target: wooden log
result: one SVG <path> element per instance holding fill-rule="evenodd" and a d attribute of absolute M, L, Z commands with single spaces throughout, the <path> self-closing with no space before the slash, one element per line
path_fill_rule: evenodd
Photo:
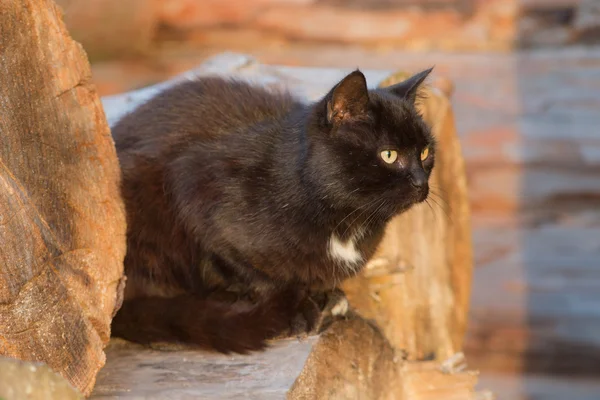
<path fill-rule="evenodd" d="M 404 361 L 395 352 L 378 328 L 359 319 L 352 319 L 347 321 L 336 323 L 323 333 L 313 348 L 302 371 L 287 394 L 288 400 L 315 399 L 384 399 L 401 398 L 402 385 L 398 375 L 400 364 Z"/>
<path fill-rule="evenodd" d="M 477 400 L 492 399 L 490 392 L 475 390 L 478 373 L 467 369 L 461 352 L 442 363 L 436 361 L 416 362 L 403 360 L 400 354 L 396 352 L 377 327 L 360 319 L 351 319 L 334 325 L 323 334 L 313 348 L 301 373 L 287 394 L 288 400 L 313 399 L 388 399 L 411 400 Z"/>
<path fill-rule="evenodd" d="M 82 47 L 70 38 L 62 22 L 59 10 L 51 0 L 3 0 L 0 6 L 0 134 L 0 354 L 20 359 L 45 362 L 84 394 L 91 393 L 97 372 L 105 363 L 104 347 L 110 338 L 110 321 L 119 304 L 124 281 L 122 277 L 125 237 L 124 208 L 119 195 L 119 170 L 114 147 L 102 107 L 91 81 L 90 67 Z"/>
<path fill-rule="evenodd" d="M 346 282 L 343 287 L 353 305 L 361 314 L 377 321 L 394 347 L 405 350 L 411 360 L 434 359 L 443 360 L 461 351 L 466 329 L 472 272 L 473 266 L 469 208 L 464 163 L 455 129 L 453 113 L 447 96 L 452 90 L 451 84 L 439 79 L 435 86 L 425 92 L 420 107 L 426 121 L 432 128 L 437 141 L 436 162 L 432 176 L 430 197 L 427 203 L 415 207 L 391 222 L 379 249 L 360 276 Z M 401 72 L 387 78 L 379 86 L 386 86 L 406 78 L 409 74 Z"/>

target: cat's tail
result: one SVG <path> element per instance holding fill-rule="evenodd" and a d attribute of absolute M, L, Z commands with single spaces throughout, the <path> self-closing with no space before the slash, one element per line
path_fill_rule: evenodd
<path fill-rule="evenodd" d="M 253 305 L 238 303 L 233 304 L 186 295 L 170 298 L 152 297 L 138 298 L 125 301 L 112 322 L 112 334 L 134 342 L 145 344 L 156 342 L 176 342 L 192 344 L 201 348 L 226 353 L 245 353 L 264 349 L 267 345 L 266 341 L 289 331 L 291 321 L 301 301 L 299 293 L 291 292 L 282 292 L 260 303 Z"/>

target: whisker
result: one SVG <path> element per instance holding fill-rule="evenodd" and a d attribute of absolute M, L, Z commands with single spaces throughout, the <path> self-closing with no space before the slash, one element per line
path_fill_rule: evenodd
<path fill-rule="evenodd" d="M 435 219 L 435 212 L 433 208 L 429 202 L 428 199 L 429 201 L 428 197 L 426 200 L 425 198 L 425 202 L 428 206 L 432 212 L 432 213 L 434 216 Z"/>
<path fill-rule="evenodd" d="M 358 211 L 368 206 L 368 204 L 366 204 L 356 209 L 351 212 L 338 223 L 334 229 L 335 232 L 339 226 L 349 217 Z"/>
<path fill-rule="evenodd" d="M 435 189 L 447 195 L 448 193 L 447 191 L 439 186 L 435 185 L 431 183 L 429 183 L 429 187 L 432 189 Z"/>
<path fill-rule="evenodd" d="M 372 211 L 361 225 L 359 229 L 360 232 L 364 231 L 365 226 L 365 222 L 370 218 L 374 211 Z M 375 210 L 381 205 L 379 203 L 377 206 L 372 209 Z M 372 204 L 375 202 L 371 203 Z"/>
<path fill-rule="evenodd" d="M 436 199 L 442 202 L 447 208 L 451 210 L 452 209 L 448 201 L 442 196 L 440 194 L 433 191 L 429 191 L 431 195 L 436 197 Z"/>
<path fill-rule="evenodd" d="M 429 201 L 430 200 L 429 198 L 425 200 L 425 202 L 431 210 L 432 211 L 433 219 L 434 223 L 437 224 L 439 220 L 438 213 L 435 207 L 433 207 Z"/>
<path fill-rule="evenodd" d="M 358 219 L 368 211 L 370 206 L 378 200 L 375 200 L 373 201 L 362 207 L 360 207 L 364 210 L 351 222 L 343 233 L 342 236 L 346 236 L 345 235 L 348 231 L 354 224 Z"/>
<path fill-rule="evenodd" d="M 384 198 L 381 203 L 369 216 L 366 220 L 367 221 L 363 224 L 362 229 L 367 229 L 369 228 L 369 224 L 374 221 L 377 216 L 377 214 L 386 204 L 386 199 Z M 371 221 L 371 218 L 373 218 L 373 221 Z"/>
<path fill-rule="evenodd" d="M 448 213 L 446 209 L 439 204 L 435 199 L 434 197 L 430 197 L 428 198 L 432 200 L 433 204 L 434 203 L 442 210 L 448 219 L 452 222 L 453 222 L 452 218 L 451 217 Z"/>

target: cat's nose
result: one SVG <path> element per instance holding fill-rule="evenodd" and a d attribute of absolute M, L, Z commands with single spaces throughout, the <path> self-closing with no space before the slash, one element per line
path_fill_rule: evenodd
<path fill-rule="evenodd" d="M 409 178 L 412 185 L 414 187 L 418 189 L 423 189 L 427 184 L 427 177 L 423 170 L 419 171 L 414 171 L 411 173 Z"/>

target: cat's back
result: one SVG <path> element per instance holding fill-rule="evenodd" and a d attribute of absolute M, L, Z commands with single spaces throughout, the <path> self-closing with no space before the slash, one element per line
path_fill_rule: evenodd
<path fill-rule="evenodd" d="M 237 80 L 215 77 L 207 77 L 183 82 L 165 90 L 121 119 L 113 128 L 113 135 L 118 151 L 124 151 L 131 147 L 140 147 L 140 142 L 155 146 L 160 143 L 187 140 L 195 136 L 215 137 L 234 132 L 269 119 L 277 119 L 283 117 L 297 102 L 289 93 L 269 91 L 257 86 Z"/>

